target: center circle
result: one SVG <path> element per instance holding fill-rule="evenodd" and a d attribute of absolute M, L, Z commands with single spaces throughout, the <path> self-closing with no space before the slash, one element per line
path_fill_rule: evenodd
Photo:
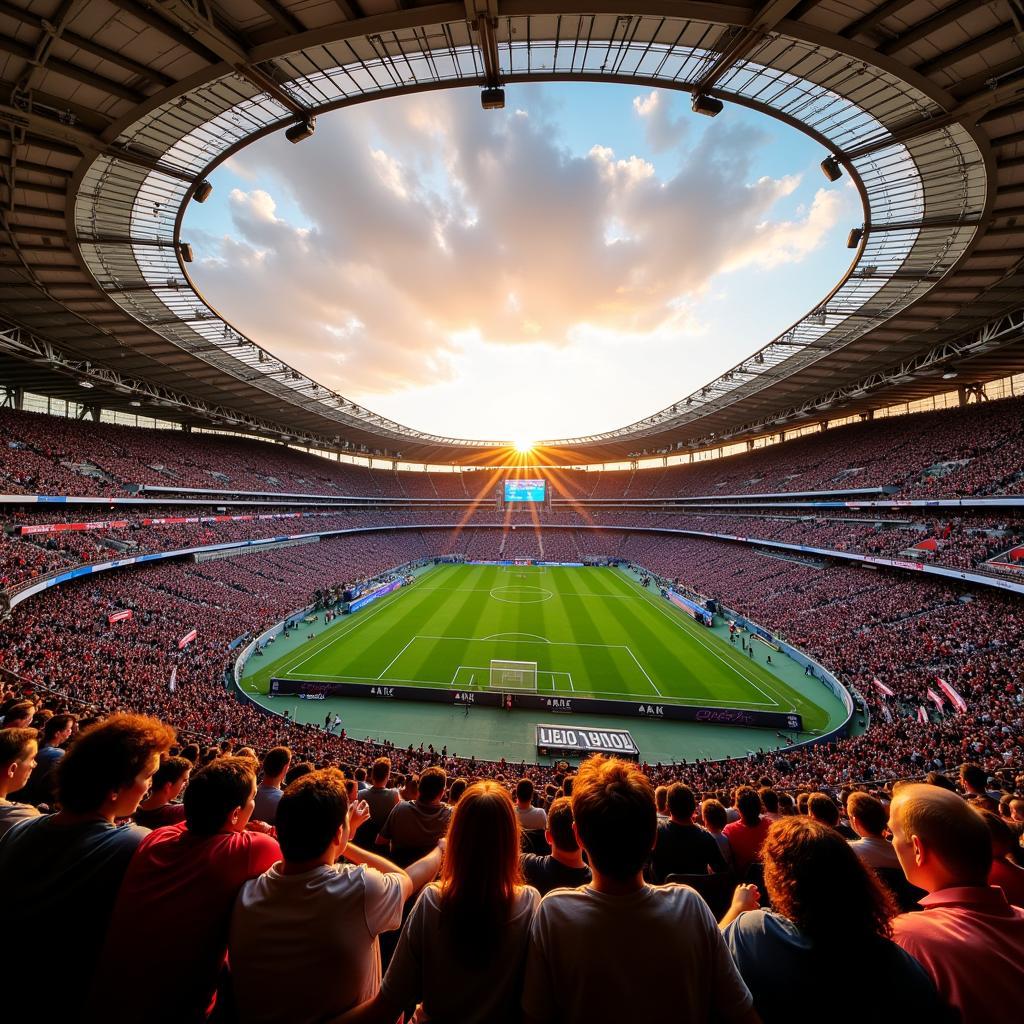
<path fill-rule="evenodd" d="M 527 586 L 509 586 L 490 589 L 490 596 L 495 599 L 507 603 L 539 603 L 549 600 L 554 596 L 552 592 L 543 588 Z"/>

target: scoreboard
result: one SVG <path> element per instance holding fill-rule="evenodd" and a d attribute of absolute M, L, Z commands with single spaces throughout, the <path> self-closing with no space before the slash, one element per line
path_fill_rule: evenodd
<path fill-rule="evenodd" d="M 546 481 L 542 479 L 517 479 L 504 481 L 504 503 L 543 503 L 546 498 Z"/>

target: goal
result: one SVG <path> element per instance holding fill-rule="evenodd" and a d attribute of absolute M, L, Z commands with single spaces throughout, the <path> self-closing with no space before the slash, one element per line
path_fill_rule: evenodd
<path fill-rule="evenodd" d="M 492 659 L 490 665 L 489 688 L 504 691 L 537 691 L 537 662 Z"/>

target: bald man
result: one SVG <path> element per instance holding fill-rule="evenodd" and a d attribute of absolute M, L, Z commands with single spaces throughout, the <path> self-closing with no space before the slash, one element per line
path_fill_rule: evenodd
<path fill-rule="evenodd" d="M 895 851 L 909 882 L 929 893 L 919 901 L 924 912 L 901 915 L 893 920 L 893 939 L 925 967 L 948 1002 L 960 1012 L 963 1024 L 1019 1024 L 1024 1004 L 1024 910 L 1009 906 L 1001 889 L 987 886 L 992 856 L 991 842 L 986 824 L 959 795 L 935 786 L 915 784 L 898 787 L 892 801 L 889 821 Z"/>

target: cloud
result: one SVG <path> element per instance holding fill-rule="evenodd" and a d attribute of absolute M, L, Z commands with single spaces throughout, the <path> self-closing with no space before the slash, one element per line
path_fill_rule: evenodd
<path fill-rule="evenodd" d="M 821 245 L 845 208 L 841 193 L 820 189 L 808 208 L 781 219 L 774 210 L 800 187 L 800 177 L 754 177 L 754 156 L 767 137 L 746 124 L 713 124 L 700 134 L 671 176 L 662 176 L 644 155 L 616 152 L 609 135 L 583 154 L 569 151 L 563 131 L 544 102 L 500 115 L 481 111 L 471 90 L 383 101 L 322 117 L 315 136 L 296 148 L 275 135 L 232 157 L 233 172 L 249 187 L 230 190 L 226 203 L 232 230 L 201 250 L 193 271 L 200 288 L 230 321 L 278 355 L 331 386 L 360 401 L 466 381 L 465 351 L 519 350 L 527 360 L 560 351 L 567 360 L 600 337 L 604 350 L 662 343 L 699 330 L 691 307 L 717 274 L 752 267 L 763 271 L 804 259 Z M 679 131 L 660 92 L 633 101 L 653 149 Z"/>
<path fill-rule="evenodd" d="M 646 141 L 654 153 L 661 153 L 673 148 L 686 139 L 689 126 L 684 117 L 672 117 L 671 112 L 672 101 L 671 94 L 657 90 L 653 90 L 647 94 L 633 98 L 633 107 L 636 113 L 644 122 Z"/>

